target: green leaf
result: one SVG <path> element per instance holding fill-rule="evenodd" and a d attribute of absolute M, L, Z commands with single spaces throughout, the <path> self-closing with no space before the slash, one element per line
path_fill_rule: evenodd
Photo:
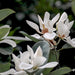
<path fill-rule="evenodd" d="M 72 10 L 75 16 L 75 0 L 72 0 Z"/>
<path fill-rule="evenodd" d="M 70 46 L 72 45 L 66 44 L 64 45 L 63 45 L 61 49 L 58 50 L 59 52 L 65 49 L 73 49 L 75 47 Z"/>
<path fill-rule="evenodd" d="M 65 67 L 58 69 L 50 73 L 50 75 L 63 75 L 68 73 L 72 71 L 69 67 Z"/>
<path fill-rule="evenodd" d="M 49 59 L 48 57 L 48 62 L 53 62 L 57 61 L 58 63 L 59 57 L 59 52 L 54 50 L 50 50 Z M 44 69 L 43 74 L 46 75 L 54 68 L 47 68 L 49 69 Z"/>
<path fill-rule="evenodd" d="M 1 28 L 0 31 L 0 39 L 1 39 L 9 32 L 10 28 Z"/>
<path fill-rule="evenodd" d="M 25 36 L 26 36 L 30 39 L 35 42 L 38 42 L 39 40 L 29 35 L 25 32 L 24 31 L 20 31 L 20 33 L 24 35 Z"/>
<path fill-rule="evenodd" d="M 0 48 L 0 53 L 4 55 L 8 55 L 12 54 L 13 50 L 13 48 L 12 47 L 8 47 L 6 48 Z"/>
<path fill-rule="evenodd" d="M 8 36 L 10 36 L 14 35 L 15 32 L 21 28 L 19 27 L 17 27 L 11 31 L 10 32 Z"/>
<path fill-rule="evenodd" d="M 10 65 L 12 65 L 8 62 L 4 63 L 0 62 L 0 72 L 4 72 L 10 69 Z"/>
<path fill-rule="evenodd" d="M 58 61 L 59 59 L 59 52 L 54 50 L 51 50 L 50 53 L 49 57 L 48 62 Z"/>
<path fill-rule="evenodd" d="M 43 56 L 47 58 L 47 61 L 49 56 L 50 50 L 50 46 L 48 42 L 46 41 L 42 41 L 38 42 L 32 47 L 35 52 L 36 50 L 39 46 L 42 48 L 43 52 Z M 40 73 L 44 70 L 39 70 L 36 74 L 36 75 L 40 75 Z"/>
<path fill-rule="evenodd" d="M 66 44 L 64 45 L 63 45 L 62 49 L 66 49 L 73 48 L 71 45 L 67 44 Z"/>
<path fill-rule="evenodd" d="M 0 21 L 1 21 L 11 14 L 15 13 L 16 12 L 11 9 L 1 9 L 0 12 Z"/>

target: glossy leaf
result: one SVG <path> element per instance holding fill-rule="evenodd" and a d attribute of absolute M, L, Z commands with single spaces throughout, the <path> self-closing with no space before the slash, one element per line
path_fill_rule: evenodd
<path fill-rule="evenodd" d="M 48 60 L 50 50 L 50 46 L 48 42 L 46 41 L 40 41 L 35 44 L 34 45 L 33 47 L 32 47 L 34 51 L 40 46 L 42 48 L 43 52 L 43 56 L 47 58 Z"/>
<path fill-rule="evenodd" d="M 58 69 L 50 73 L 50 75 L 63 75 L 68 73 L 72 71 L 69 67 L 65 67 Z"/>
<path fill-rule="evenodd" d="M 1 28 L 0 31 L 0 40 L 2 38 L 9 32 L 10 28 Z"/>
<path fill-rule="evenodd" d="M 11 9 L 1 9 L 0 12 L 0 21 L 1 21 L 11 14 L 15 13 L 16 12 Z"/>
<path fill-rule="evenodd" d="M 47 58 L 47 61 L 49 56 L 50 50 L 50 46 L 48 42 L 46 41 L 41 41 L 39 42 L 38 42 L 32 47 L 34 51 L 40 46 L 42 48 L 43 52 L 43 56 Z M 36 74 L 36 75 L 40 75 L 40 73 L 44 70 L 39 70 Z"/>

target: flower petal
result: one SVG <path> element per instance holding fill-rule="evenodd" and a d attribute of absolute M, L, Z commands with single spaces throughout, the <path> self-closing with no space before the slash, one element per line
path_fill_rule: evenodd
<path fill-rule="evenodd" d="M 71 39 L 72 38 L 68 37 L 66 38 L 66 42 L 72 46 L 73 47 L 75 47 L 75 38 Z"/>
<path fill-rule="evenodd" d="M 40 29 L 43 30 L 43 27 L 44 23 L 39 15 L 38 16 L 38 17 L 40 25 Z"/>
<path fill-rule="evenodd" d="M 6 43 L 12 46 L 12 47 L 16 47 L 16 44 L 13 40 L 5 39 L 1 41 L 0 42 L 1 43 Z"/>
<path fill-rule="evenodd" d="M 7 75 L 16 73 L 17 72 L 13 69 L 11 69 L 5 72 L 1 73 L 0 74 L 1 75 Z"/>
<path fill-rule="evenodd" d="M 32 60 L 34 57 L 34 53 L 32 48 L 28 45 L 27 44 L 27 49 L 29 52 Z"/>
<path fill-rule="evenodd" d="M 12 53 L 13 60 L 15 64 L 15 69 L 18 71 L 20 71 L 19 65 L 20 63 L 20 59 L 16 56 L 13 54 Z"/>
<path fill-rule="evenodd" d="M 38 25 L 30 21 L 26 20 L 27 24 L 34 29 L 39 33 L 40 33 L 40 31 Z"/>
<path fill-rule="evenodd" d="M 67 24 L 67 25 L 69 29 L 70 30 L 73 25 L 74 21 L 72 21 Z"/>
<path fill-rule="evenodd" d="M 23 63 L 20 63 L 19 68 L 22 69 L 27 70 L 32 68 L 33 66 L 33 65 L 25 63 L 21 62 Z"/>
<path fill-rule="evenodd" d="M 13 74 L 15 75 L 29 75 L 24 71 L 19 71 L 15 73 Z"/>
<path fill-rule="evenodd" d="M 51 21 L 51 25 L 54 25 L 59 18 L 60 17 L 60 13 L 58 13 Z"/>
<path fill-rule="evenodd" d="M 64 12 L 61 16 L 59 20 L 59 21 L 64 22 L 67 18 L 68 17 L 66 12 Z"/>
<path fill-rule="evenodd" d="M 51 33 L 45 33 L 43 36 L 45 39 L 52 40 L 55 38 L 56 34 L 53 32 L 54 33 L 49 34 Z"/>
<path fill-rule="evenodd" d="M 46 60 L 46 58 L 42 56 L 38 56 L 34 58 L 32 63 L 34 67 L 38 67 L 44 64 Z"/>
<path fill-rule="evenodd" d="M 29 35 L 37 39 L 42 40 L 44 39 L 38 34 L 32 34 L 34 35 Z M 25 36 L 25 40 L 28 41 L 32 41 L 32 40 Z"/>
<path fill-rule="evenodd" d="M 51 15 L 47 12 L 45 12 L 44 19 L 44 25 L 47 26 L 50 16 Z"/>
<path fill-rule="evenodd" d="M 25 63 L 29 63 L 29 59 L 30 55 L 28 51 L 26 51 L 22 53 L 20 51 L 20 61 Z"/>
<path fill-rule="evenodd" d="M 39 56 L 43 56 L 43 53 L 41 47 L 39 46 L 36 51 L 34 55 L 34 57 Z"/>
<path fill-rule="evenodd" d="M 43 66 L 39 67 L 39 69 L 50 68 L 56 67 L 58 64 L 58 62 L 51 62 L 49 63 L 48 63 Z"/>
<path fill-rule="evenodd" d="M 37 39 L 41 39 L 41 36 L 38 34 L 35 34 L 31 35 L 31 36 Z"/>

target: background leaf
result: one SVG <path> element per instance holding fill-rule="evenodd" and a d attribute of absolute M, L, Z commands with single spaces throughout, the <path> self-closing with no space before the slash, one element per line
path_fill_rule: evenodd
<path fill-rule="evenodd" d="M 59 57 L 59 52 L 54 50 L 50 50 L 49 59 L 48 57 L 48 62 L 53 62 L 57 61 L 58 63 Z M 53 68 L 46 68 L 48 69 L 44 69 L 43 74 L 46 75 L 50 73 L 51 70 L 52 72 Z"/>
<path fill-rule="evenodd" d="M 0 31 L 0 40 L 2 38 L 9 32 L 10 28 L 1 28 Z"/>
<path fill-rule="evenodd" d="M 16 12 L 11 9 L 1 9 L 0 12 L 0 21 L 1 21 L 11 14 L 15 13 Z"/>
<path fill-rule="evenodd" d="M 72 0 L 72 10 L 75 16 L 75 0 Z"/>
<path fill-rule="evenodd" d="M 14 35 L 15 32 L 21 28 L 19 27 L 17 27 L 12 30 L 10 32 L 8 36 L 10 36 Z"/>
<path fill-rule="evenodd" d="M 12 54 L 13 50 L 13 48 L 12 47 L 8 47 L 6 48 L 0 48 L 0 53 L 4 55 L 8 55 Z"/>
<path fill-rule="evenodd" d="M 69 67 L 65 67 L 58 69 L 50 73 L 50 75 L 63 75 L 68 73 L 72 71 Z"/>
<path fill-rule="evenodd" d="M 12 65 L 8 62 L 4 63 L 0 62 L 0 72 L 4 72 L 10 69 L 10 65 Z"/>

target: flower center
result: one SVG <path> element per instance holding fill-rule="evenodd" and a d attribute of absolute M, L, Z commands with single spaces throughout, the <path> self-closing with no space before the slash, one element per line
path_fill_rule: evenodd
<path fill-rule="evenodd" d="M 37 66 L 34 66 L 33 69 L 34 70 L 38 68 Z"/>
<path fill-rule="evenodd" d="M 46 28 L 45 27 L 42 31 L 43 34 L 48 32 L 48 29 Z"/>
<path fill-rule="evenodd" d="M 64 33 L 61 37 L 60 33 L 59 36 L 62 40 L 65 36 Z"/>

